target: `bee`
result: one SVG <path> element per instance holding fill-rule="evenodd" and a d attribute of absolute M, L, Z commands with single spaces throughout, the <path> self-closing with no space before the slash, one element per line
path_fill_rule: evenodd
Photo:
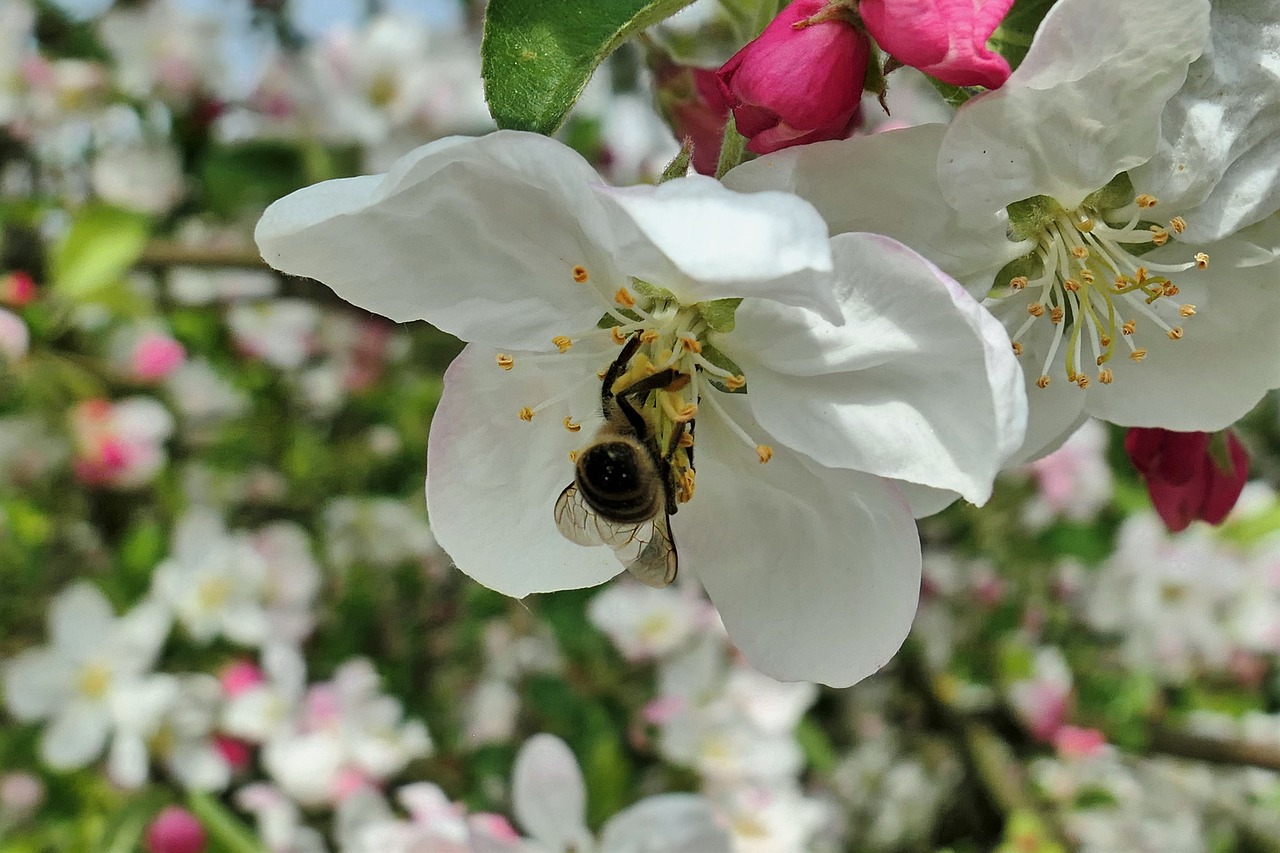
<path fill-rule="evenodd" d="M 690 381 L 688 376 L 669 368 L 644 378 L 615 393 L 613 388 L 641 344 L 638 334 L 630 338 L 603 378 L 601 402 L 605 422 L 588 446 L 576 455 L 574 479 L 562 492 L 553 507 L 557 527 L 566 538 L 580 545 L 609 545 L 633 576 L 647 585 L 660 588 L 673 582 L 678 572 L 678 558 L 669 518 L 677 511 L 676 488 L 671 460 L 686 430 L 692 433 L 692 421 L 675 425 L 666 448 L 662 448 L 640 408 L 649 393 L 656 390 L 678 390 Z M 692 448 L 687 446 L 690 468 L 692 464 Z"/>

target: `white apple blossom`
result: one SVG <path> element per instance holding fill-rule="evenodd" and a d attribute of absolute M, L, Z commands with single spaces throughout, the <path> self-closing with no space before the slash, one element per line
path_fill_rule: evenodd
<path fill-rule="evenodd" d="M 1243 1 L 1214 7 L 1213 28 L 1223 47 L 1209 69 L 1192 65 L 1210 40 L 1209 0 L 1061 1 L 1045 17 L 1024 61 L 1001 88 L 970 99 L 948 126 L 928 125 L 779 152 L 741 166 L 725 178 L 734 189 L 791 189 L 815 204 L 837 232 L 870 229 L 900 239 L 970 286 L 1009 328 L 1025 372 L 1031 409 L 1023 458 L 1034 458 L 1061 443 L 1086 414 L 1129 426 L 1158 426 L 1183 431 L 1222 429 L 1252 407 L 1266 390 L 1280 385 L 1280 291 L 1271 243 L 1276 231 L 1272 162 L 1264 155 L 1276 136 L 1280 88 L 1273 86 L 1275 15 Z M 1240 42 L 1236 37 L 1257 17 L 1259 29 Z M 1268 234 L 1232 233 L 1251 222 Z M 1189 66 L 1197 69 L 1184 90 Z"/>
<path fill-rule="evenodd" d="M 77 476 L 85 483 L 121 489 L 133 489 L 144 485 L 156 477 L 167 462 L 164 443 L 173 433 L 175 425 L 173 416 L 162 404 L 150 397 L 134 396 L 115 401 L 99 398 L 83 401 L 70 411 L 71 428 L 76 448 L 74 464 Z"/>
<path fill-rule="evenodd" d="M 272 299 L 253 304 L 239 303 L 232 306 L 227 313 L 228 327 L 238 347 L 246 353 L 282 370 L 297 370 L 314 353 L 321 311 L 315 304 L 299 299 Z"/>
<path fill-rule="evenodd" d="M 592 599 L 588 607 L 588 616 L 593 625 L 605 633 L 627 659 L 637 661 L 666 656 L 688 641 L 696 631 L 705 602 L 691 589 L 670 587 L 658 589 L 634 583 L 617 583 L 610 586 Z"/>
<path fill-rule="evenodd" d="M 641 346 L 629 369 L 668 367 L 682 379 L 671 389 L 652 392 L 655 431 L 667 435 L 696 416 L 697 494 L 687 452 L 673 466 L 683 506 L 671 523 L 682 566 L 705 586 L 739 648 L 761 669 L 783 677 L 850 684 L 884 664 L 908 630 L 918 588 L 919 551 L 909 508 L 887 477 L 984 501 L 1000 463 L 1021 443 L 1025 403 L 1003 331 L 948 278 L 903 246 L 875 235 L 844 235 L 832 241 L 812 207 L 780 193 L 736 194 L 707 178 L 682 178 L 657 187 L 608 188 L 578 155 L 546 137 L 503 131 L 478 139 L 445 138 L 406 155 L 387 174 L 320 183 L 274 203 L 255 234 L 267 261 L 288 273 L 316 278 L 363 307 L 400 321 L 424 318 L 471 343 L 450 367 L 429 443 L 427 506 L 439 542 L 463 570 L 489 587 L 513 596 L 601 584 L 624 567 L 610 547 L 571 543 L 556 527 L 553 504 L 574 475 L 571 458 L 601 423 L 599 375 L 629 338 Z"/>
<path fill-rule="evenodd" d="M 30 343 L 30 333 L 26 324 L 20 316 L 4 308 L 0 308 L 0 360 L 0 366 L 7 362 L 16 362 L 24 358 L 28 351 Z"/>
<path fill-rule="evenodd" d="M 439 550 L 420 503 L 416 508 L 393 498 L 364 496 L 333 498 L 324 509 L 324 533 L 327 559 L 334 566 L 345 569 L 357 564 L 381 568 L 389 568 L 410 560 L 421 561 L 436 555 Z"/>
<path fill-rule="evenodd" d="M 717 822 L 709 804 L 699 796 L 686 794 L 664 794 L 643 800 L 611 818 L 602 829 L 599 839 L 594 839 L 585 824 L 587 792 L 582 774 L 569 747 L 557 737 L 540 733 L 527 740 L 518 753 L 512 773 L 511 791 L 515 817 L 533 843 L 523 848 L 529 853 L 561 853 L 568 850 L 592 853 L 714 853 L 733 849 L 729 837 Z"/>
<path fill-rule="evenodd" d="M 100 755 L 114 733 L 110 770 L 127 784 L 133 779 L 128 767 L 141 748 L 145 760 L 144 736 L 156 728 L 174 686 L 169 676 L 151 674 L 151 669 L 170 628 L 168 613 L 155 602 L 145 601 L 123 616 L 115 616 L 108 601 L 95 586 L 81 581 L 53 597 L 48 614 L 50 645 L 26 650 L 5 663 L 2 673 L 5 703 L 14 717 L 22 721 L 48 720 L 40 741 L 40 755 L 52 768 L 63 769 L 83 767 Z"/>
<path fill-rule="evenodd" d="M 1029 469 L 1037 484 L 1037 494 L 1024 506 L 1023 519 L 1032 530 L 1043 529 L 1059 517 L 1076 522 L 1090 522 L 1110 499 L 1113 491 L 1113 476 L 1106 457 L 1108 438 L 1107 429 L 1096 420 L 1087 420 L 1056 450 L 1030 464 Z"/>

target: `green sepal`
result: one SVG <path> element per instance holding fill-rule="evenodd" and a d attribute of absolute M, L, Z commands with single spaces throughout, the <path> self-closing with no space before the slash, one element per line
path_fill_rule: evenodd
<path fill-rule="evenodd" d="M 700 354 L 702 358 L 714 365 L 736 376 L 744 376 L 743 371 L 736 363 L 712 344 L 703 342 Z M 705 373 L 704 378 L 711 382 L 717 388 L 728 393 L 746 393 L 746 388 L 729 389 L 719 378 Z"/>
<path fill-rule="evenodd" d="M 481 71 L 491 115 L 500 128 L 530 131 L 549 135 L 559 128 L 597 66 L 628 37 L 668 17 L 690 4 L 693 0 L 490 0 L 486 10 L 481 50 Z"/>
<path fill-rule="evenodd" d="M 1019 276 L 1024 276 L 1030 279 L 1035 279 L 1043 273 L 1043 263 L 1035 252 L 1031 252 L 1008 263 L 997 272 L 993 280 L 989 295 L 1003 295 L 1004 290 L 1012 279 Z"/>
<path fill-rule="evenodd" d="M 1104 213 L 1129 205 L 1134 199 L 1134 188 L 1131 180 L 1126 172 L 1120 172 L 1104 187 L 1091 193 L 1084 199 L 1083 206 Z"/>
<path fill-rule="evenodd" d="M 737 307 L 742 302 L 742 298 L 725 298 L 698 303 L 694 305 L 710 329 L 716 332 L 725 333 L 733 331 L 735 324 L 735 315 Z"/>
<path fill-rule="evenodd" d="M 991 48 L 1003 55 L 1014 70 L 1019 66 L 1027 54 L 1039 25 L 1056 0 L 1016 0 L 998 28 L 993 33 L 988 42 Z"/>
<path fill-rule="evenodd" d="M 632 279 L 632 286 L 638 295 L 645 299 L 653 302 L 666 301 L 675 301 L 675 295 L 669 290 L 638 279 Z"/>
<path fill-rule="evenodd" d="M 1007 208 L 1010 222 L 1011 239 L 1015 241 L 1034 239 L 1052 222 L 1063 213 L 1063 209 L 1057 201 L 1049 196 L 1039 195 L 1011 203 Z"/>
<path fill-rule="evenodd" d="M 682 141 L 680 149 L 673 159 L 664 169 L 658 179 L 659 184 L 687 175 L 694 151 L 694 144 L 692 138 L 686 136 Z"/>
<path fill-rule="evenodd" d="M 744 161 L 747 154 L 745 147 L 746 139 L 737 131 L 734 117 L 731 113 L 725 125 L 715 176 L 718 180 L 723 177 L 726 173 Z"/>

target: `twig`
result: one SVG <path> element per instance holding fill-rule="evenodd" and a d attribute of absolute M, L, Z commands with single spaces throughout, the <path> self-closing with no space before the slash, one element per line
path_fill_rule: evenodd
<path fill-rule="evenodd" d="M 1151 731 L 1151 749 L 1168 755 L 1192 759 L 1218 764 L 1237 766 L 1250 766 L 1280 771 L 1280 749 L 1266 745 L 1197 735 L 1155 724 Z"/>
<path fill-rule="evenodd" d="M 148 244 L 138 262 L 138 267 L 161 268 L 175 266 L 190 266 L 222 268 L 269 269 L 254 246 L 218 247 L 189 245 L 173 241 L 157 240 Z"/>

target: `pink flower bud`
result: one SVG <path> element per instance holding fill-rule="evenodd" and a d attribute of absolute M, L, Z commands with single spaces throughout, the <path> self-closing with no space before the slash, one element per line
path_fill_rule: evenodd
<path fill-rule="evenodd" d="M 0 279 L 0 301 L 16 307 L 22 307 L 33 301 L 36 296 L 36 289 L 34 279 L 27 273 L 20 271 L 15 271 Z"/>
<path fill-rule="evenodd" d="M 1243 446 L 1232 432 L 1225 433 L 1231 466 L 1230 471 L 1221 468 L 1210 452 L 1211 434 L 1200 432 L 1182 433 L 1156 428 L 1131 428 L 1126 435 L 1125 446 L 1130 459 L 1144 480 L 1155 509 L 1170 532 L 1181 531 L 1197 518 L 1214 525 L 1222 522 L 1235 504 L 1247 479 L 1249 458 Z"/>
<path fill-rule="evenodd" d="M 914 67 L 946 83 L 959 86 L 978 85 L 991 89 L 1000 87 L 1010 74 L 1009 65 L 1003 57 L 987 48 L 986 43 L 1011 6 L 1013 0 L 892 0 L 860 0 L 859 11 L 867 30 L 880 46 L 899 63 Z"/>
<path fill-rule="evenodd" d="M 135 379 L 146 382 L 156 381 L 165 378 L 185 360 L 186 354 L 181 343 L 169 336 L 158 332 L 148 332 L 140 337 L 133 349 L 130 362 L 131 371 Z"/>
<path fill-rule="evenodd" d="M 147 828 L 145 842 L 148 853 L 204 853 L 207 847 L 206 833 L 197 819 L 185 809 L 175 806 L 169 806 L 159 813 Z"/>
<path fill-rule="evenodd" d="M 655 95 L 658 108 L 678 139 L 690 139 L 693 144 L 692 165 L 699 174 L 714 175 L 717 166 L 721 144 L 730 111 L 720 88 L 716 71 L 682 65 L 671 61 L 663 55 L 650 58 L 650 66 L 655 76 Z"/>
<path fill-rule="evenodd" d="M 748 139 L 747 149 L 761 155 L 796 145 L 847 137 L 858 114 L 870 53 L 870 44 L 864 35 L 837 10 L 821 16 L 828 8 L 827 0 L 794 0 L 768 26 L 760 36 L 742 48 L 717 73 L 721 91 L 734 116 L 737 130 Z"/>
<path fill-rule="evenodd" d="M 247 742 L 221 734 L 214 734 L 213 739 L 214 747 L 234 772 L 238 773 L 248 769 L 252 761 L 252 747 Z"/>
<path fill-rule="evenodd" d="M 1068 725 L 1064 725 L 1054 734 L 1054 745 L 1060 757 L 1068 758 L 1083 758 L 1095 756 L 1101 752 L 1106 746 L 1106 739 L 1104 734 L 1099 730 Z"/>
<path fill-rule="evenodd" d="M 261 669 L 250 660 L 237 660 L 224 668 L 219 675 L 219 681 L 224 692 L 228 697 L 233 698 L 260 684 L 264 683 L 265 677 Z"/>

